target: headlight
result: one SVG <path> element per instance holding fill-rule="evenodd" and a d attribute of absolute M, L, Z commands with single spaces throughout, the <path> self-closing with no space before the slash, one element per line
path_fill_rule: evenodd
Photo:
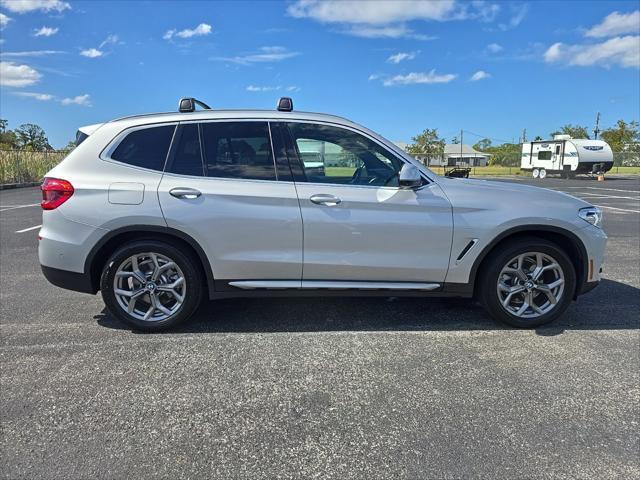
<path fill-rule="evenodd" d="M 579 210 L 579 217 L 591 224 L 598 227 L 601 227 L 602 221 L 602 209 L 595 207 L 587 207 Z"/>

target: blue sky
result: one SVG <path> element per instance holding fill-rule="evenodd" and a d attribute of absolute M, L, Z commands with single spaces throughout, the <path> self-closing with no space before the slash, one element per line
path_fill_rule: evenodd
<path fill-rule="evenodd" d="M 180 96 L 196 96 L 216 108 L 273 108 L 278 96 L 292 95 L 296 109 L 345 115 L 395 141 L 407 141 L 424 128 L 435 128 L 449 140 L 462 129 L 494 139 L 494 143 L 517 140 L 524 127 L 529 137 L 544 136 L 567 122 L 592 127 L 599 110 L 605 127 L 620 119 L 640 119 L 640 8 L 639 1 L 549 2 L 464 2 L 451 0 L 395 2 L 336 2 L 323 0 L 235 2 L 0 0 L 1 117 L 9 120 L 10 129 L 27 122 L 41 124 L 56 148 L 73 138 L 77 127 L 130 114 L 174 110 Z M 465 143 L 475 143 L 479 138 L 466 132 Z"/>

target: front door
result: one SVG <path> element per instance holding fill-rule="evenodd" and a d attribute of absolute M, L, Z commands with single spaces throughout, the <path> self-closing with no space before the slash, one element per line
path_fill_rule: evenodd
<path fill-rule="evenodd" d="M 287 123 L 294 155 L 304 174 L 296 184 L 302 213 L 304 233 L 303 248 L 303 281 L 434 282 L 443 282 L 448 268 L 452 235 L 452 210 L 449 202 L 438 185 L 425 179 L 425 185 L 415 190 L 399 188 L 398 175 L 404 161 L 367 136 L 350 129 L 315 123 Z"/>
<path fill-rule="evenodd" d="M 294 183 L 289 179 L 281 182 L 276 173 L 268 123 L 256 121 L 210 122 L 182 124 L 176 134 L 165 172 L 158 190 L 159 200 L 168 226 L 188 234 L 203 248 L 211 264 L 216 284 L 240 280 L 301 280 L 302 264 L 302 220 Z"/>

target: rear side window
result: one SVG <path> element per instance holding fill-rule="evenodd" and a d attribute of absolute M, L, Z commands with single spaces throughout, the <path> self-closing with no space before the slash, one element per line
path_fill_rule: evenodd
<path fill-rule="evenodd" d="M 203 163 L 202 159 L 198 124 L 186 124 L 181 127 L 178 135 L 176 135 L 176 142 L 175 153 L 171 162 L 171 166 L 167 168 L 172 173 L 195 176 L 203 176 Z"/>
<path fill-rule="evenodd" d="M 205 174 L 210 177 L 267 180 L 276 180 L 276 176 L 268 126 L 266 122 L 213 122 L 201 124 L 205 164 Z"/>
<path fill-rule="evenodd" d="M 550 151 L 539 151 L 538 154 L 538 159 L 541 160 L 550 160 L 552 156 L 552 152 Z"/>
<path fill-rule="evenodd" d="M 169 126 L 164 126 L 152 127 L 136 130 L 128 134 L 118 145 L 111 155 L 111 159 L 135 166 L 155 170 L 163 170 L 164 164 L 174 131 L 175 125 Z"/>

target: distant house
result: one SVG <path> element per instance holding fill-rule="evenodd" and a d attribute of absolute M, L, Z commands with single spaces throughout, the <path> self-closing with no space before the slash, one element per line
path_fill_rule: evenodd
<path fill-rule="evenodd" d="M 417 154 L 413 155 L 416 159 L 427 165 L 436 166 L 468 166 L 472 167 L 479 166 L 487 166 L 491 154 L 478 151 L 471 146 L 464 144 L 446 144 L 444 150 L 444 154 L 441 156 L 429 158 L 425 155 Z M 399 147 L 408 152 L 409 145 L 403 142 L 393 142 Z"/>

